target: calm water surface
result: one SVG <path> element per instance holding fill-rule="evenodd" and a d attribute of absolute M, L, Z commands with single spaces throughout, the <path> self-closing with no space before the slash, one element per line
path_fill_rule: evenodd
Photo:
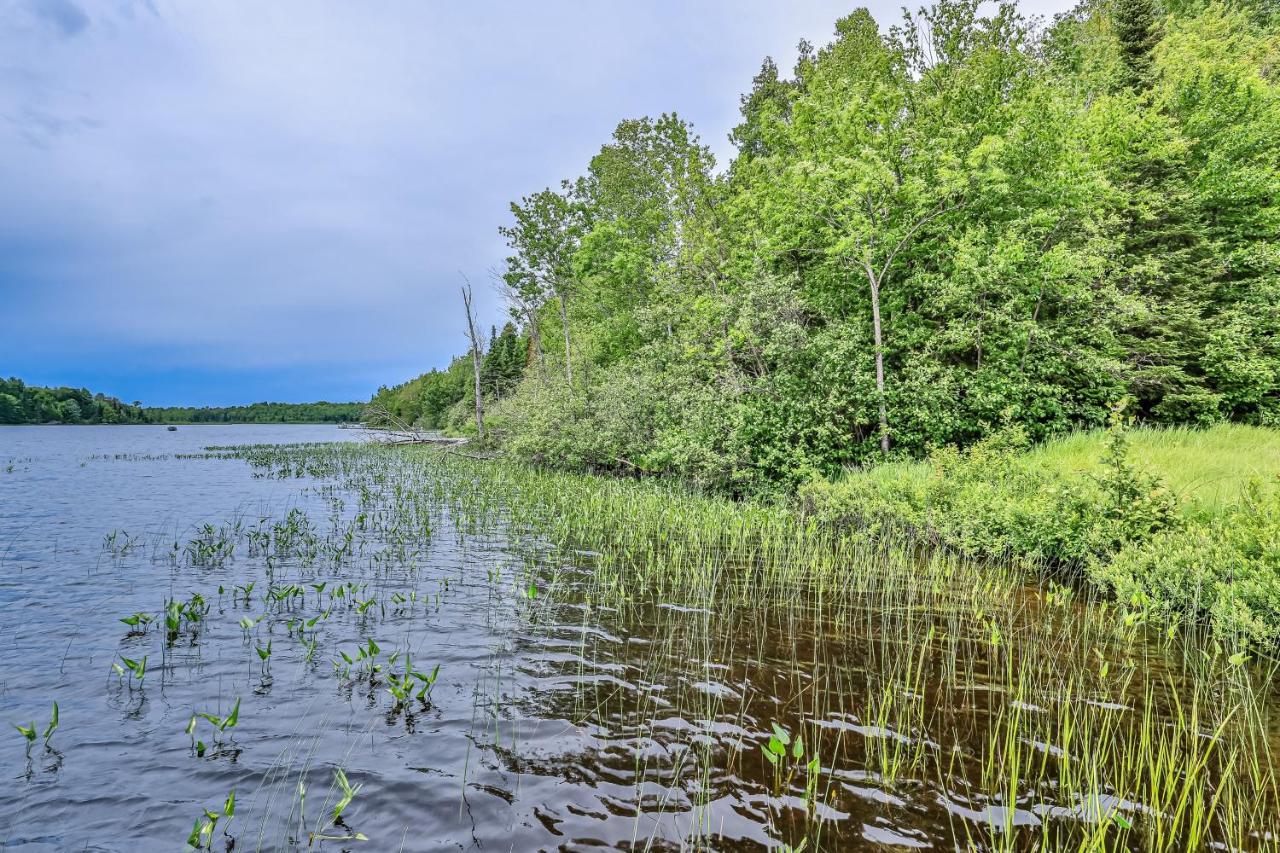
<path fill-rule="evenodd" d="M 522 559 L 503 535 L 461 536 L 445 507 L 431 507 L 431 528 L 401 530 L 336 566 L 298 552 L 271 560 L 245 546 L 245 533 L 305 513 L 305 525 L 331 549 L 337 528 L 354 523 L 355 500 L 334 484 L 308 476 L 262 478 L 240 459 L 209 458 L 206 446 L 361 440 L 358 433 L 327 426 L 285 426 L 13 427 L 0 432 L 0 721 L 45 724 L 56 700 L 62 717 L 49 752 L 37 745 L 28 761 L 17 733 L 0 738 L 0 762 L 9 780 L 0 822 L 0 847 L 27 850 L 181 850 L 195 819 L 237 791 L 237 814 L 226 835 L 215 833 L 214 849 L 340 849 L 348 843 L 313 839 L 308 833 L 367 835 L 369 850 L 675 848 L 690 829 L 690 802 L 667 784 L 698 771 L 679 757 L 694 730 L 693 713 L 658 695 L 668 687 L 628 680 L 648 658 L 649 628 L 598 623 L 572 605 L 531 617 L 529 593 L 513 569 Z M 409 651 L 416 670 L 440 673 L 429 703 L 396 713 L 382 678 L 373 683 L 334 667 L 372 639 L 383 655 Z M 197 631 L 167 642 L 158 622 L 140 635 L 119 620 L 140 611 L 162 617 L 167 600 L 185 601 L 196 592 L 211 606 Z M 187 545 L 206 538 L 204 524 L 240 536 L 234 556 L 194 561 Z M 240 700 L 239 723 L 217 748 L 211 724 L 199 719 L 194 736 L 210 744 L 201 757 L 186 730 L 193 713 L 223 716 Z M 727 822 L 726 846 L 772 844 L 759 814 Z M 361 789 L 339 826 L 326 826 L 338 767 Z M 620 710 L 582 708 L 582 684 L 623 693 Z M 270 581 L 298 583 L 305 594 L 296 606 L 265 603 Z M 700 669 L 693 695 L 732 693 L 718 667 Z M 290 623 L 327 612 L 311 654 Z M 648 709 L 668 707 L 639 735 L 621 720 L 636 713 L 638 703 Z M 142 684 L 112 673 L 112 663 L 148 657 Z M 339 602 L 310 584 L 359 583 L 359 590 Z M 685 612 L 654 610 L 655 623 L 684 622 Z M 269 669 L 254 652 L 272 642 Z M 248 603 L 233 588 L 256 581 Z M 259 621 L 247 632 L 238 625 L 242 617 Z M 376 599 L 363 613 L 350 604 Z"/>
<path fill-rule="evenodd" d="M 361 440 L 359 433 L 320 426 L 190 426 L 169 433 L 162 427 L 17 427 L 0 429 L 0 723 L 0 765 L 6 776 L 0 819 L 0 847 L 27 850 L 180 851 L 196 820 L 236 791 L 236 817 L 213 832 L 213 850 L 492 850 L 679 849 L 695 836 L 715 849 L 758 850 L 803 838 L 805 812 L 823 818 L 827 829 L 807 849 L 949 849 L 995 822 L 1035 833 L 1042 820 L 1088 821 L 1094 805 L 1052 804 L 1053 788 L 1013 803 L 926 777 L 888 782 L 875 773 L 896 748 L 940 751 L 922 727 L 925 718 L 980 733 L 985 714 L 1043 713 L 1055 696 L 1004 697 L 981 652 L 951 678 L 965 690 L 944 700 L 871 680 L 875 671 L 902 672 L 900 629 L 876 616 L 860 631 L 837 628 L 788 607 L 711 610 L 686 601 L 636 600 L 620 611 L 572 595 L 574 577 L 590 578 L 593 553 L 551 550 L 530 533 L 468 522 L 446 495 L 413 486 L 414 468 L 373 467 L 346 479 L 317 467 L 268 472 L 205 447 Z M 759 750 L 775 721 L 822 742 L 820 804 L 803 803 L 804 773 L 779 788 Z M 423 677 L 439 670 L 428 699 L 399 704 L 388 689 L 388 675 L 405 669 L 405 654 Z M 877 700 L 893 694 L 919 711 L 920 729 L 894 731 L 872 718 Z M 27 751 L 11 723 L 46 725 L 54 700 L 62 711 L 50 748 Z M 167 601 L 190 602 L 194 594 L 202 615 L 167 638 L 162 623 Z M 1048 638 L 1077 636 L 1077 628 L 1031 609 L 1023 616 Z M 338 768 L 360 789 L 337 823 L 331 819 Z M 959 778 L 982 762 L 984 746 L 978 741 L 953 753 Z M 239 701 L 238 723 L 220 736 L 199 713 L 224 718 Z M 112 668 L 146 656 L 148 673 L 140 682 Z M 1156 658 L 1115 663 L 1119 671 L 1145 672 L 1162 664 Z M 1060 650 L 1092 665 L 1095 648 L 1064 642 Z M 145 633 L 119 621 L 137 612 L 157 617 Z M 1104 703 L 1120 716 L 1136 708 L 1124 697 Z M 958 627 L 939 615 L 939 633 Z M 560 578 L 549 591 L 538 577 Z"/>

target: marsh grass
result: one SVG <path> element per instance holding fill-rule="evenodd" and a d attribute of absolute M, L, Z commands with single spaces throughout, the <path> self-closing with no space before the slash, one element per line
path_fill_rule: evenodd
<path fill-rule="evenodd" d="M 260 476 L 316 478 L 334 487 L 328 528 L 298 511 L 281 522 L 200 531 L 198 538 L 233 556 L 242 542 L 267 561 L 265 583 L 237 585 L 230 596 L 251 656 L 271 643 L 249 635 L 284 625 L 310 661 L 320 647 L 331 654 L 340 696 L 359 692 L 387 723 L 413 732 L 410 698 L 427 710 L 440 670 L 415 670 L 407 646 L 383 649 L 371 636 L 389 614 L 448 606 L 448 580 L 432 594 L 365 586 L 393 566 L 416 565 L 425 542 L 447 531 L 465 553 L 470 541 L 503 540 L 508 562 L 469 569 L 488 584 L 494 616 L 547 638 L 570 637 L 553 682 L 569 689 L 513 694 L 500 658 L 488 673 L 445 673 L 449 679 L 477 678 L 471 742 L 518 773 L 630 781 L 634 847 L 669 842 L 672 831 L 690 849 L 787 845 L 792 849 L 836 849 L 895 838 L 990 850 L 1265 848 L 1280 838 L 1275 662 L 1262 655 L 1245 656 L 1191 625 L 1170 632 L 1144 612 L 1047 578 L 1035 566 L 1011 560 L 973 561 L 905 539 L 850 536 L 776 505 L 731 502 L 658 482 L 625 482 L 467 459 L 428 449 L 322 445 L 217 449 L 219 457 L 246 459 Z M 517 719 L 567 720 L 582 734 L 555 757 L 523 755 Z M 351 621 L 365 637 L 355 649 L 324 644 L 330 612 Z M 306 830 L 311 843 L 344 834 L 342 808 Z M 350 802 L 357 787 L 334 777 L 339 804 Z M 264 613 L 257 621 L 241 614 L 251 602 Z M 306 817 L 304 793 L 289 820 Z M 206 570 L 201 556 L 184 569 Z"/>
<path fill-rule="evenodd" d="M 1215 841 L 1235 847 L 1259 845 L 1277 831 L 1270 660 L 1246 666 L 1204 634 L 1151 632 L 1138 615 L 1086 594 L 1069 596 L 1018 565 L 975 563 L 907 546 L 869 546 L 798 519 L 783 507 L 735 504 L 662 485 L 575 477 L 418 454 L 419 463 L 432 473 L 419 482 L 474 532 L 496 524 L 548 540 L 566 556 L 590 555 L 589 569 L 549 578 L 544 554 L 534 553 L 528 569 L 562 597 L 621 613 L 645 611 L 656 623 L 645 633 L 659 638 L 640 681 L 671 681 L 673 661 L 703 661 L 743 671 L 714 697 L 695 687 L 674 710 L 681 718 L 709 722 L 725 717 L 749 724 L 740 739 L 767 748 L 774 724 L 805 732 L 814 755 L 869 773 L 866 778 L 890 789 L 922 782 L 959 794 L 950 815 L 969 813 L 963 834 L 982 847 L 1012 848 L 1032 842 L 1054 849 L 1123 846 L 1159 850 L 1189 849 Z M 769 779 L 775 767 L 723 750 L 723 741 L 710 736 L 710 745 L 679 766 L 702 809 L 716 798 L 707 783 L 735 765 L 744 783 Z M 584 681 L 578 705 L 585 721 L 613 715 L 613 723 L 651 732 L 662 710 L 598 681 Z M 819 809 L 778 809 L 778 790 L 767 821 L 789 843 L 798 844 L 820 829 Z M 729 684 L 749 685 L 771 677 L 770 695 L 789 697 L 784 721 L 766 720 Z M 818 783 L 788 783 L 791 798 L 812 803 Z M 841 812 L 841 796 L 827 786 L 826 813 Z M 697 608 L 699 615 L 654 606 L 654 602 Z"/>

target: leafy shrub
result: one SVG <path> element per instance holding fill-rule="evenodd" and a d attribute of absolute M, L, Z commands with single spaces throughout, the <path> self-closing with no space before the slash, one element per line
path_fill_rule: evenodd
<path fill-rule="evenodd" d="M 962 452 L 949 447 L 929 454 L 922 476 L 851 476 L 834 483 L 820 479 L 801 488 L 801 509 L 830 523 L 874 536 L 892 527 L 976 556 L 1016 556 L 1056 565 L 1079 566 L 1180 524 L 1176 496 L 1155 477 L 1136 468 L 1128 460 L 1123 424 L 1117 409 L 1102 474 L 1074 479 L 1031 463 L 1028 456 L 1029 442 L 1021 426 L 1006 427 Z"/>
<path fill-rule="evenodd" d="M 1273 644 L 1280 640 L 1280 499 L 1275 492 L 1264 493 L 1255 481 L 1242 502 L 1215 519 L 1161 532 L 1145 542 L 1125 545 L 1109 560 L 1094 560 L 1087 569 L 1090 578 L 1123 600 L 1141 602 L 1170 618 L 1188 617 L 1207 621 L 1219 634 L 1239 637 L 1260 644 Z"/>
<path fill-rule="evenodd" d="M 1218 635 L 1264 645 L 1280 644 L 1280 492 L 1253 481 L 1242 500 L 1214 515 L 1185 518 L 1172 491 L 1157 477 L 1131 464 L 1124 418 L 1115 409 L 1100 473 L 1068 476 L 1036 462 L 1021 428 L 1005 428 L 962 452 L 951 448 L 933 452 L 923 466 L 896 466 L 854 474 L 834 483 L 818 478 L 800 490 L 801 510 L 823 521 L 872 538 L 890 531 L 902 532 L 976 556 L 1016 556 L 1051 566 L 1081 569 L 1088 580 L 1123 601 L 1172 620 L 1192 620 L 1208 624 Z"/>

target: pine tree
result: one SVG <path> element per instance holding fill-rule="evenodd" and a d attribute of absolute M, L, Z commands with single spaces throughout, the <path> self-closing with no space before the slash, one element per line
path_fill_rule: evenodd
<path fill-rule="evenodd" d="M 1114 23 L 1123 63 L 1122 85 L 1135 91 L 1143 91 L 1151 86 L 1152 51 L 1159 40 L 1157 13 L 1153 0 L 1116 0 L 1114 12 Z"/>

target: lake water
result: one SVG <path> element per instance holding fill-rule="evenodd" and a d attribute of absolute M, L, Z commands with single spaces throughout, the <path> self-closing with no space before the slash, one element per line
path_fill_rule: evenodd
<path fill-rule="evenodd" d="M 1027 791 L 1003 789 L 1002 757 L 989 745 L 1015 721 L 1032 755 L 1053 756 L 1067 706 L 1105 739 L 1159 737 L 1174 712 L 1149 679 L 1183 677 L 1163 653 L 1110 636 L 1112 618 L 980 586 L 982 574 L 921 574 L 921 590 L 890 592 L 903 602 L 939 602 L 938 578 L 956 576 L 967 590 L 963 614 L 909 604 L 899 616 L 850 601 L 833 610 L 800 589 L 789 603 L 720 605 L 667 593 L 599 596 L 592 548 L 559 548 L 483 495 L 461 500 L 435 476 L 431 457 L 378 449 L 369 455 L 206 451 L 227 446 L 359 441 L 360 433 L 330 426 L 18 427 L 0 429 L 0 723 L 0 764 L 7 782 L 0 814 L 0 846 L 27 851 L 180 849 L 205 811 L 219 812 L 234 789 L 235 813 L 203 838 L 216 850 L 401 850 L 762 849 L 808 838 L 807 849 L 953 849 L 967 837 L 977 846 L 1031 846 L 1051 827 L 1120 833 L 1121 846 L 1143 847 L 1124 833 L 1146 813 L 1138 795 L 1095 782 L 1089 799 L 1067 794 L 1060 771 L 1050 766 Z M 1259 843 L 1274 826 L 1262 805 L 1248 802 L 1229 818 L 1230 830 Z M 760 751 L 776 724 L 807 743 L 772 768 Z M 45 727 L 56 700 L 61 720 L 46 749 L 38 737 L 31 751 L 10 723 Z M 358 789 L 335 821 L 338 769 Z M 1277 725 L 1259 717 L 1247 731 L 1274 745 Z M 1217 718 L 1206 709 L 1194 732 L 1213 731 Z M 396 675 L 408 680 L 409 698 L 395 697 Z M 147 659 L 142 678 L 126 666 Z M 235 724 L 216 728 L 238 706 Z M 151 624 L 123 623 L 143 613 Z"/>

